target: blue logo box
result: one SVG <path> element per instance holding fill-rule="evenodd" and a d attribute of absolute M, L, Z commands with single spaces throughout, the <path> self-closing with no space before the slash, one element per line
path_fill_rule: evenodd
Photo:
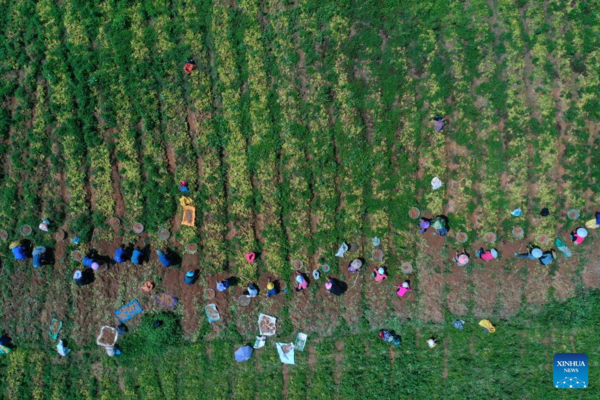
<path fill-rule="evenodd" d="M 589 382 L 588 377 L 588 355 L 581 353 L 559 353 L 554 356 L 553 363 L 553 379 L 555 388 L 564 389 L 580 389 L 587 388 Z"/>

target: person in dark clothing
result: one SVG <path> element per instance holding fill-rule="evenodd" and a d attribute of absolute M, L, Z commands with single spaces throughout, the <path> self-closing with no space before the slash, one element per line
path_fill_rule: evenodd
<path fill-rule="evenodd" d="M 331 293 L 337 296 L 338 296 L 342 295 L 344 291 L 342 287 L 338 281 L 330 277 L 329 277 L 327 282 L 325 284 L 325 288 Z"/>
<path fill-rule="evenodd" d="M 85 268 L 83 271 L 79 270 L 75 271 L 73 278 L 75 282 L 76 285 L 81 287 L 89 284 L 93 282 L 94 280 L 94 275 L 93 270 L 89 268 Z"/>
<path fill-rule="evenodd" d="M 198 277 L 199 276 L 198 271 L 193 271 L 191 270 L 187 272 L 184 278 L 184 283 L 188 285 L 192 285 L 197 281 Z"/>

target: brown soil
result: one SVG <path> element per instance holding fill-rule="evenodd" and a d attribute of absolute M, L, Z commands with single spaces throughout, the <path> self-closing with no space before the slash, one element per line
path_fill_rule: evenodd
<path fill-rule="evenodd" d="M 119 181 L 120 183 L 119 167 L 118 162 L 116 162 L 114 151 L 111 157 L 111 174 L 115 204 L 115 212 L 118 217 L 123 217 L 125 213 L 125 207 L 124 202 L 121 191 Z"/>
<path fill-rule="evenodd" d="M 159 305 L 160 305 L 167 308 L 171 308 L 171 309 L 175 307 L 177 303 L 175 299 L 170 295 L 166 293 L 161 293 L 157 295 L 156 295 L 155 299 Z"/>
<path fill-rule="evenodd" d="M 447 304 L 451 313 L 458 316 L 462 316 L 468 314 L 468 303 L 471 297 L 470 293 L 468 289 L 471 282 L 471 278 L 467 273 L 465 268 L 454 265 L 452 268 L 451 273 L 447 275 L 446 284 L 448 289 L 447 300 Z"/>
<path fill-rule="evenodd" d="M 347 291 L 341 296 L 344 303 L 344 307 L 342 316 L 346 322 L 351 327 L 356 327 L 358 324 L 363 313 L 363 311 L 360 306 L 361 295 L 364 277 L 367 273 L 364 266 L 356 273 L 352 273 L 348 272 L 349 260 L 340 260 L 339 267 L 343 274 L 343 279 L 348 287 Z"/>
<path fill-rule="evenodd" d="M 114 343 L 116 336 L 116 332 L 111 329 L 103 329 L 102 331 L 102 335 L 99 339 L 99 343 L 101 343 L 107 345 L 111 345 Z"/>

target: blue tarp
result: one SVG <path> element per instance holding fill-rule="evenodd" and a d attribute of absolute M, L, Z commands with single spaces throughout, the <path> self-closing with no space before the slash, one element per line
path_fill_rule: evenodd
<path fill-rule="evenodd" d="M 115 311 L 115 315 L 120 322 L 125 322 L 135 316 L 139 314 L 143 311 L 140 305 L 138 300 L 136 299 L 124 306 Z"/>
<path fill-rule="evenodd" d="M 253 348 L 247 345 L 242 347 L 241 347 L 237 350 L 234 352 L 235 359 L 238 363 L 243 362 L 249 360 L 252 354 L 253 354 Z"/>

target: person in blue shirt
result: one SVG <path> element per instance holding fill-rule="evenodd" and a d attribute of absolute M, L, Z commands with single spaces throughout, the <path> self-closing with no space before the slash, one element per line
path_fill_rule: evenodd
<path fill-rule="evenodd" d="M 550 264 L 556 257 L 556 252 L 555 254 L 554 250 L 550 250 L 543 253 L 542 257 L 539 260 L 541 264 L 541 265 L 545 266 Z"/>
<path fill-rule="evenodd" d="M 159 249 L 157 249 L 156 252 L 159 260 L 163 267 L 168 267 L 172 265 L 172 262 L 169 257 L 166 253 Z"/>
<path fill-rule="evenodd" d="M 24 260 L 28 258 L 28 251 L 27 246 L 26 246 L 21 242 L 14 242 L 10 245 L 10 249 L 11 249 L 14 256 L 15 260 Z"/>
<path fill-rule="evenodd" d="M 187 272 L 184 278 L 184 283 L 188 285 L 193 285 L 197 280 L 199 276 L 198 271 L 195 271 L 191 270 Z"/>
<path fill-rule="evenodd" d="M 95 260 L 96 251 L 95 249 L 91 249 L 82 260 L 82 263 L 84 267 L 91 268 L 94 270 L 98 270 L 99 268 L 99 263 Z"/>
<path fill-rule="evenodd" d="M 132 263 L 136 265 L 140 265 L 141 264 L 142 252 L 138 246 L 137 245 L 133 251 L 131 258 Z"/>
<path fill-rule="evenodd" d="M 36 268 L 40 268 L 43 264 L 45 261 L 46 248 L 42 246 L 39 246 L 34 248 L 32 253 L 33 259 L 33 267 Z"/>
<path fill-rule="evenodd" d="M 118 263 L 123 263 L 127 261 L 127 256 L 126 251 L 123 244 L 120 247 L 115 250 L 115 252 L 114 261 Z"/>

